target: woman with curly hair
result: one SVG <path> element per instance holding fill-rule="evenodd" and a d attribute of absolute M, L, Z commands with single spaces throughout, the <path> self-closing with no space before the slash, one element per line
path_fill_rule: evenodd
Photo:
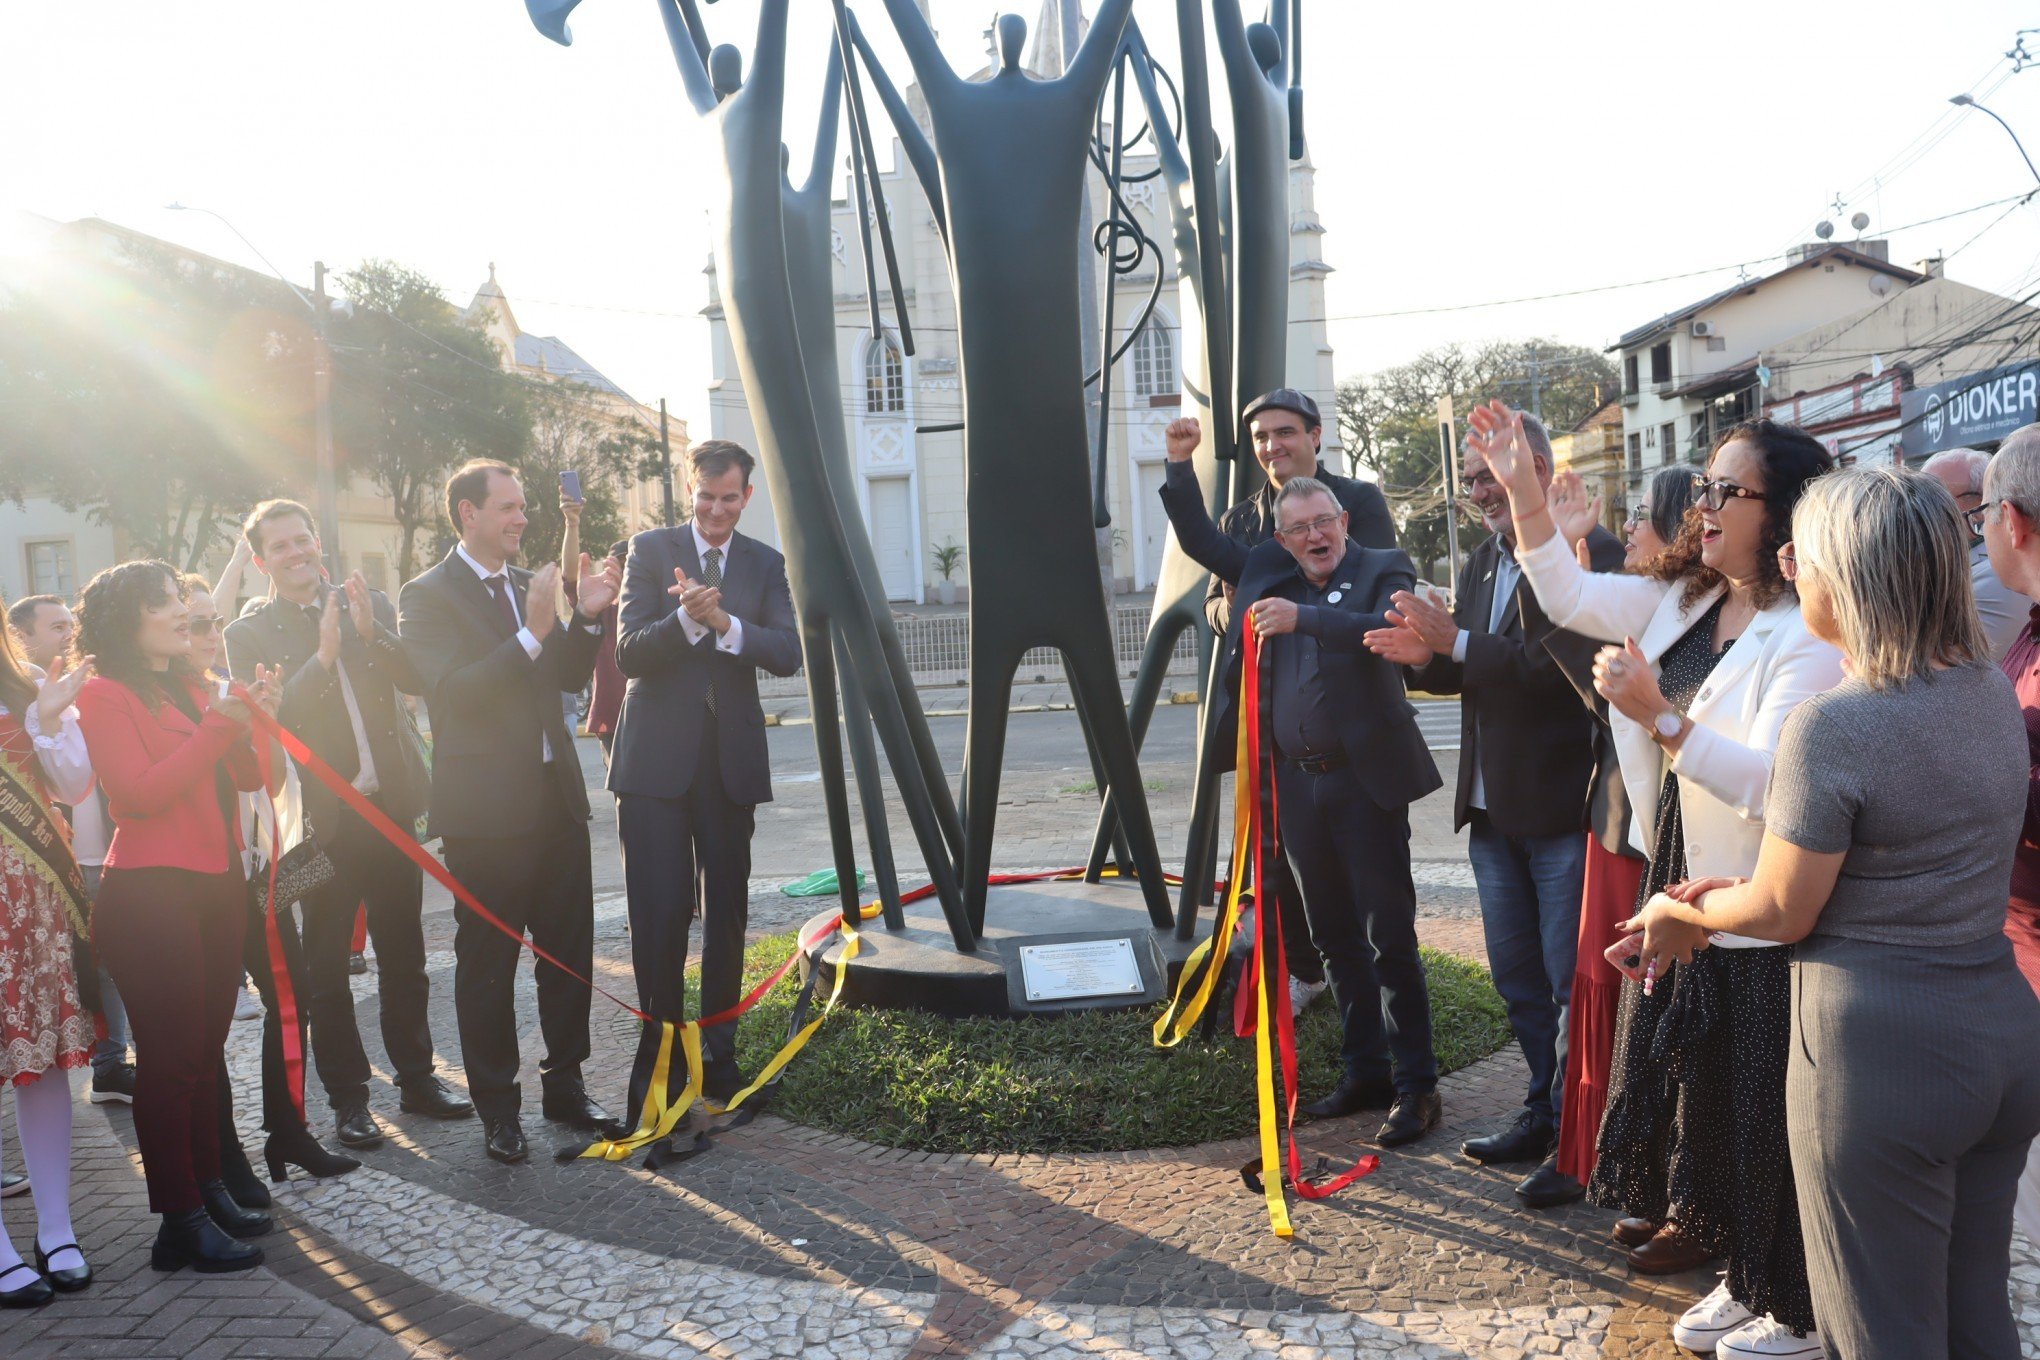
<path fill-rule="evenodd" d="M 154 1268 L 168 1271 L 190 1264 L 203 1272 L 242 1270 L 260 1263 L 261 1250 L 236 1238 L 269 1230 L 270 1218 L 237 1205 L 221 1181 L 217 1078 L 239 983 L 247 911 L 238 802 L 240 793 L 265 787 L 250 733 L 249 701 L 205 682 L 192 666 L 187 590 L 174 567 L 143 560 L 104 570 L 86 584 L 78 612 L 77 651 L 94 656 L 99 673 L 79 691 L 78 706 L 93 769 L 108 796 L 114 831 L 95 908 L 94 940 L 127 1005 L 138 1057 L 134 1116 L 151 1206 L 163 1219 L 151 1254 Z M 273 712 L 277 699 L 274 673 L 259 672 L 245 688 L 252 701 Z"/>
<path fill-rule="evenodd" d="M 82 927 L 86 908 L 85 887 L 53 800 L 76 801 L 89 790 L 93 777 L 72 701 L 92 673 L 90 657 L 47 678 L 23 660 L 8 629 L 0 625 L 0 833 L 0 1081 L 14 1090 L 17 1128 L 37 1215 L 35 1265 L 26 1264 L 0 1226 L 0 1307 L 34 1307 L 89 1285 L 91 1272 L 76 1242 L 70 1218 L 71 1091 L 66 1072 L 86 1065 L 99 1031 L 81 1000 L 74 971 L 68 915 Z"/>
<path fill-rule="evenodd" d="M 1793 510 L 1807 485 L 1834 465 L 1826 447 L 1796 427 L 1758 419 L 1731 429 L 1695 480 L 1696 504 L 1670 545 L 1635 574 L 1584 573 L 1557 531 L 1520 435 L 1521 416 L 1498 403 L 1475 410 L 1473 442 L 1510 493 L 1520 538 L 1519 560 L 1541 606 L 1557 625 L 1609 642 L 1595 662 L 1594 686 L 1611 707 L 1610 725 L 1640 844 L 1649 858 L 1638 901 L 1688 877 L 1747 875 L 1757 862 L 1773 755 L 1788 714 L 1842 678 L 1840 652 L 1808 631 L 1779 555 L 1789 545 Z M 1726 1280 L 1673 1328 L 1679 1345 L 1727 1357 L 1820 1356 L 1786 1134 L 1785 1086 L 1791 1006 L 1788 952 L 1769 941 L 1722 934 L 1696 960 L 1624 985 L 1591 1197 L 1628 1215 L 1615 1230 L 1641 1273 L 1673 1273 L 1725 1256 Z"/>

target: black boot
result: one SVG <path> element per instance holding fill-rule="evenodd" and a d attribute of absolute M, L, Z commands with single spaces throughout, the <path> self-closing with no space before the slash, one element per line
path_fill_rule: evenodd
<path fill-rule="evenodd" d="M 359 1168 L 361 1162 L 354 1157 L 329 1151 L 304 1127 L 271 1133 L 265 1143 L 265 1159 L 273 1182 L 281 1183 L 289 1179 L 289 1167 L 294 1164 L 315 1178 L 325 1178 L 343 1174 Z"/>
<path fill-rule="evenodd" d="M 266 1209 L 272 1205 L 272 1198 L 267 1188 L 254 1171 L 242 1146 L 237 1142 L 221 1148 L 221 1179 L 235 1202 L 246 1209 Z"/>
<path fill-rule="evenodd" d="M 170 1272 L 189 1265 L 201 1273 L 221 1273 L 250 1269 L 262 1263 L 263 1253 L 259 1247 L 236 1240 L 220 1230 L 203 1207 L 184 1212 L 163 1214 L 158 1236 L 152 1247 L 151 1264 L 156 1271 Z"/>
<path fill-rule="evenodd" d="M 236 1238 L 250 1238 L 262 1235 L 274 1229 L 274 1221 L 268 1213 L 244 1207 L 235 1201 L 221 1180 L 204 1182 L 200 1188 L 205 1211 L 214 1223 L 225 1232 Z"/>

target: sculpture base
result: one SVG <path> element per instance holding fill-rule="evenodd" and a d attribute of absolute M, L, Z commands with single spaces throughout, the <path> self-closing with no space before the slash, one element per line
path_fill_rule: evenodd
<path fill-rule="evenodd" d="M 985 931 L 973 953 L 959 953 L 935 897 L 903 905 L 904 930 L 889 930 L 879 918 L 865 923 L 843 987 L 842 1003 L 883 1008 L 916 1009 L 950 1017 L 1041 1014 L 1083 1009 L 1120 1009 L 1147 1004 L 1169 996 L 1196 941 L 1177 940 L 1173 927 L 1154 927 L 1137 883 L 1119 880 L 1090 884 L 1078 880 L 996 885 L 988 890 Z M 1028 999 L 1020 946 L 1115 940 L 1130 939 L 1145 985 L 1137 996 L 1122 987 L 1113 994 Z M 802 972 L 821 964 L 827 986 L 843 948 L 841 935 L 831 933 L 806 952 Z M 811 937 L 835 914 L 832 908 L 803 925 L 801 938 Z M 1242 931 L 1233 952 L 1249 953 L 1248 932 Z M 1208 914 L 1200 924 L 1199 939 L 1210 931 Z"/>

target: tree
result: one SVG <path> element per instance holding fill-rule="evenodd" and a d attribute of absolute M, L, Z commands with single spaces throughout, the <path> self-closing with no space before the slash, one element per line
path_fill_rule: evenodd
<path fill-rule="evenodd" d="M 568 381 L 532 380 L 526 386 L 531 431 L 525 452 L 516 460 L 525 488 L 527 518 L 523 557 L 528 565 L 549 559 L 561 545 L 564 524 L 558 507 L 558 474 L 570 468 L 579 474 L 585 502 L 580 525 L 581 548 L 597 558 L 627 533 L 620 509 L 623 490 L 661 472 L 657 433 L 592 387 Z"/>
<path fill-rule="evenodd" d="M 465 322 L 434 284 L 416 272 L 386 260 L 369 260 L 339 280 L 353 307 L 352 316 L 336 316 L 330 330 L 334 359 L 334 414 L 337 466 L 341 475 L 368 478 L 385 493 L 400 530 L 399 580 L 417 574 L 419 535 L 430 526 L 446 524 L 440 493 L 446 472 L 470 458 L 492 458 L 515 464 L 527 449 L 532 427 L 527 386 L 501 368 L 497 347 L 478 326 Z"/>
<path fill-rule="evenodd" d="M 0 297 L 0 494 L 19 503 L 30 493 L 44 494 L 111 527 L 123 555 L 161 558 L 189 571 L 232 532 L 245 508 L 264 496 L 292 491 L 310 481 L 309 424 L 313 338 L 308 314 L 278 281 L 132 241 L 120 252 L 81 250 L 54 253 L 37 274 Z"/>
<path fill-rule="evenodd" d="M 1615 367 L 1597 350 L 1539 339 L 1527 342 L 1495 342 L 1471 348 L 1457 343 L 1429 350 L 1408 362 L 1366 377 L 1344 379 L 1336 390 L 1336 416 L 1351 468 L 1371 474 L 1387 496 L 1401 544 L 1424 572 L 1448 553 L 1437 414 L 1438 399 L 1449 395 L 1461 421 L 1474 404 L 1497 397 L 1527 407 L 1535 380 L 1535 396 L 1548 430 L 1563 434 L 1598 409 L 1617 388 Z M 1486 535 L 1477 517 L 1463 512 L 1462 551 L 1477 545 Z"/>

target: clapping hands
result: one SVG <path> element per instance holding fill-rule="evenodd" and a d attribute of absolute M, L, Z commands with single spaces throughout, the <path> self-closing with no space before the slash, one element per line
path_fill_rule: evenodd
<path fill-rule="evenodd" d="M 620 596 L 622 566 L 615 558 L 605 557 L 599 567 L 593 565 L 589 554 L 584 552 L 579 555 L 576 601 L 577 611 L 585 618 L 596 619 Z"/>
<path fill-rule="evenodd" d="M 682 568 L 674 567 L 675 584 L 666 592 L 675 597 L 688 617 L 722 635 L 730 628 L 730 616 L 722 609 L 720 589 L 690 580 Z"/>
<path fill-rule="evenodd" d="M 72 704 L 85 682 L 92 677 L 94 658 L 90 656 L 82 657 L 76 666 L 67 670 L 67 655 L 60 652 L 52 662 L 49 672 L 40 685 L 37 701 L 37 716 L 41 730 L 46 734 L 54 733 L 61 722 L 63 714 Z"/>

